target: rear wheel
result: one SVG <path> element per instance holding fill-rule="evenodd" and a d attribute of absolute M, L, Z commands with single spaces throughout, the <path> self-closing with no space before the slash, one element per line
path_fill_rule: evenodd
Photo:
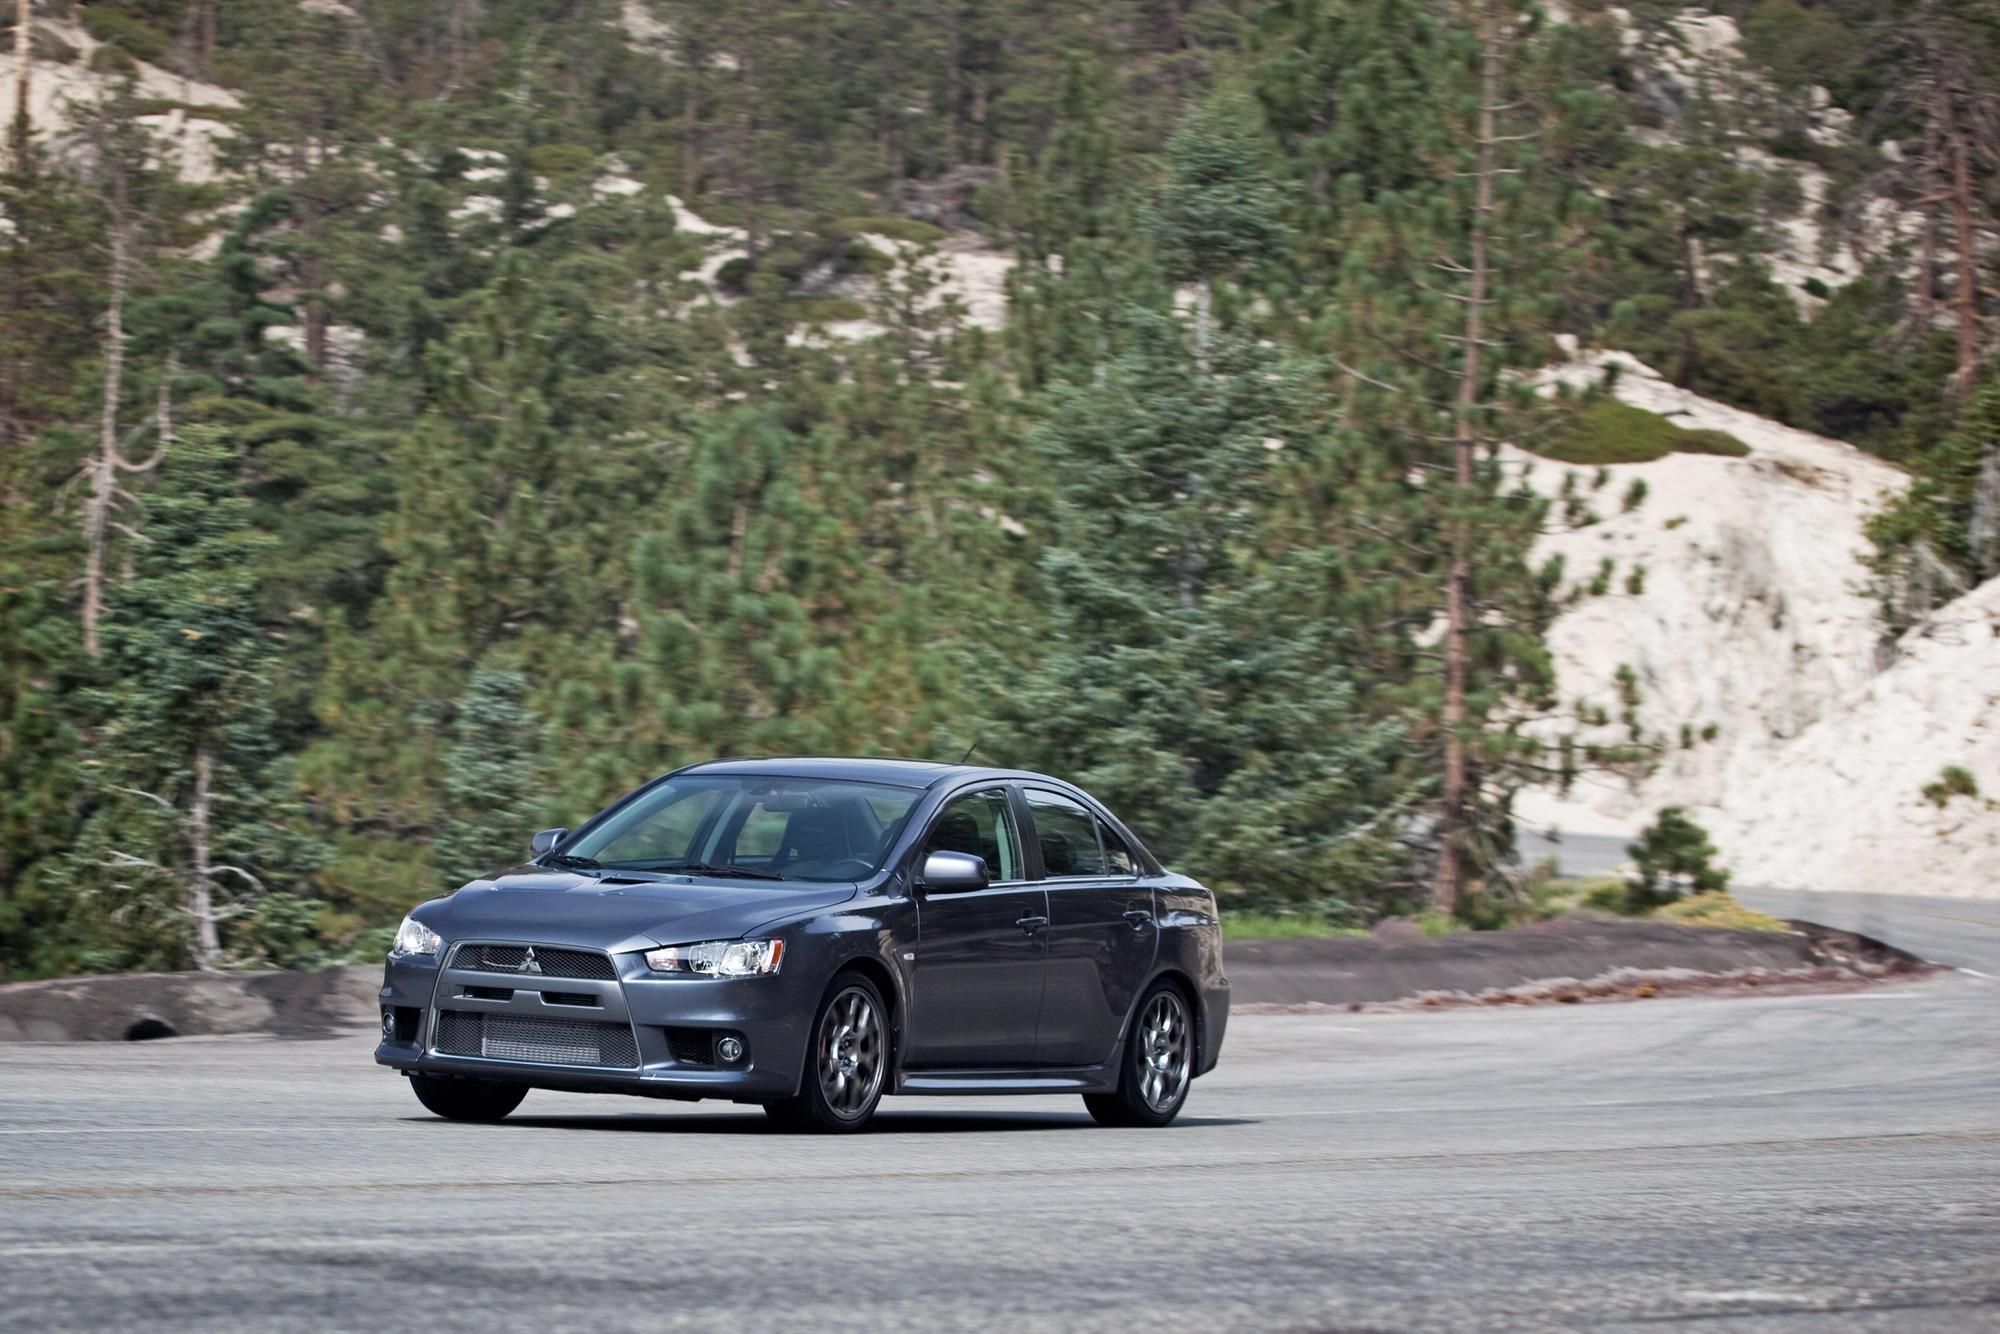
<path fill-rule="evenodd" d="M 1117 1090 L 1110 1094 L 1084 1094 L 1087 1110 L 1100 1125 L 1125 1127 L 1161 1127 L 1174 1120 L 1184 1104 L 1190 1087 L 1195 1058 L 1194 1027 L 1186 999 L 1174 985 L 1162 981 L 1149 990 L 1138 1009 L 1138 1017 L 1126 1046 Z"/>
<path fill-rule="evenodd" d="M 890 1062 L 891 1040 L 886 1008 L 875 985 L 860 974 L 846 973 L 836 978 L 816 1018 L 799 1094 L 765 1106 L 769 1117 L 784 1128 L 836 1133 L 858 1130 L 871 1118 L 880 1100 Z"/>
<path fill-rule="evenodd" d="M 412 1089 L 424 1107 L 438 1116 L 454 1121 L 493 1122 L 503 1119 L 522 1102 L 528 1090 L 526 1084 L 471 1079 L 438 1077 L 415 1074 L 410 1077 Z"/>

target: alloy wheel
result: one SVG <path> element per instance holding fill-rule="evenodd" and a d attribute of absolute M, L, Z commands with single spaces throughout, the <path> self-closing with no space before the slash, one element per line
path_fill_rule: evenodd
<path fill-rule="evenodd" d="M 1191 1062 L 1190 1024 L 1185 1004 L 1178 995 L 1170 991 L 1162 991 L 1149 1004 L 1142 1018 L 1137 1056 L 1140 1094 L 1148 1106 L 1159 1112 L 1165 1112 L 1176 1104 L 1188 1081 Z"/>
<path fill-rule="evenodd" d="M 849 987 L 837 995 L 827 1008 L 821 1025 L 817 1051 L 817 1068 L 821 1091 L 829 1110 L 849 1121 L 865 1115 L 872 1107 L 883 1080 L 885 1040 L 879 1008 L 873 999 L 859 987 Z"/>

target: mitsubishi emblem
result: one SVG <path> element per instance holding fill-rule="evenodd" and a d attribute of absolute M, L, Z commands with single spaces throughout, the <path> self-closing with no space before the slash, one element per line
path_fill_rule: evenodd
<path fill-rule="evenodd" d="M 537 959 L 533 946 L 527 948 L 523 960 L 516 970 L 521 973 L 540 974 L 544 971 Z"/>

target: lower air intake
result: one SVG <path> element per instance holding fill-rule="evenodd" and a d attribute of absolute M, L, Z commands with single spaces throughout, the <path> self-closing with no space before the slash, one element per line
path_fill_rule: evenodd
<path fill-rule="evenodd" d="M 442 1054 L 547 1064 L 608 1068 L 633 1068 L 639 1064 L 636 1044 L 629 1025 L 444 1011 L 439 1014 L 435 1049 Z"/>

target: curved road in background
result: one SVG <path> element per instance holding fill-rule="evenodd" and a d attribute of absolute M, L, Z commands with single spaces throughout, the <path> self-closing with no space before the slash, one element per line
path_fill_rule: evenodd
<path fill-rule="evenodd" d="M 1895 894 L 1859 894 L 1732 886 L 1730 891 L 1740 902 L 1777 916 L 1814 921 L 1835 928 L 1860 932 L 1932 961 L 2000 977 L 2000 898 L 1971 899 Z M 1521 838 L 1523 861 L 1532 863 L 1553 857 L 1563 873 L 1578 876 L 1610 875 L 1630 860 L 1625 850 L 1629 840 L 1610 836 L 1568 834 L 1555 842 L 1535 835 Z"/>
<path fill-rule="evenodd" d="M 1963 972 L 1858 993 L 1382 1015 L 1246 1015 L 1233 1025 L 1221 1069 L 1197 1085 L 1183 1120 L 1167 1132 L 1097 1130 L 1070 1100 L 891 1101 L 875 1133 L 833 1140 L 774 1135 L 756 1111 L 537 1093 L 504 1125 L 463 1127 L 425 1118 L 399 1079 L 369 1064 L 370 1040 L 195 1039 L 138 1044 L 0 1046 L 0 1329 L 535 1330 L 1022 1328 L 1056 1330 L 1210 1329 L 1993 1330 L 2000 1311 L 2000 982 Z M 1883 898 L 1810 901 L 1877 935 L 1974 968 L 1996 961 L 1990 906 Z"/>

